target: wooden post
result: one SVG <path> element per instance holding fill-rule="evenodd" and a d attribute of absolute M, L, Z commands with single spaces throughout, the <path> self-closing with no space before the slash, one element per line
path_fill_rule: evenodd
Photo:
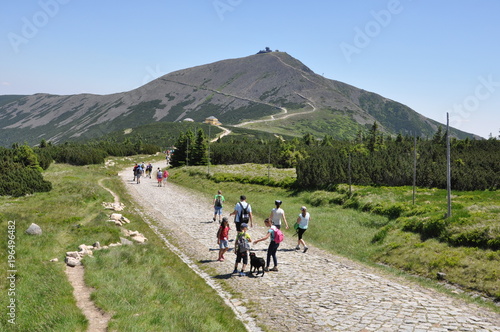
<path fill-rule="evenodd" d="M 449 129 L 449 113 L 447 113 L 447 125 L 446 134 L 447 156 L 447 198 L 448 202 L 447 203 L 448 207 L 447 214 L 447 218 L 449 218 L 452 216 L 451 205 L 451 159 Z"/>
<path fill-rule="evenodd" d="M 268 162 L 268 182 L 270 182 L 270 176 L 271 160 L 271 145 L 269 144 Z"/>
<path fill-rule="evenodd" d="M 351 154 L 349 151 L 348 160 L 348 172 L 349 190 L 349 197 L 352 197 L 352 187 L 351 170 Z"/>
<path fill-rule="evenodd" d="M 209 122 L 208 139 L 208 153 L 207 160 L 208 158 L 207 169 L 207 173 L 210 174 L 210 151 L 211 135 L 211 125 Z"/>
<path fill-rule="evenodd" d="M 416 181 L 417 163 L 417 137 L 415 132 L 414 139 L 414 159 L 413 178 L 413 205 L 415 205 L 416 191 Z"/>

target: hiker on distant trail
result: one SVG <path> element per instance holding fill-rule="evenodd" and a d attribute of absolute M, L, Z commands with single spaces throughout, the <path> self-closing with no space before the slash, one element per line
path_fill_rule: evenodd
<path fill-rule="evenodd" d="M 140 184 L 140 179 L 142 176 L 144 170 L 143 169 L 139 164 L 138 167 L 136 169 L 136 175 L 135 173 L 137 184 Z"/>
<path fill-rule="evenodd" d="M 301 210 L 301 212 L 298 217 L 295 225 L 293 226 L 296 228 L 298 236 L 298 243 L 296 247 L 296 250 L 300 250 L 300 245 L 301 243 L 304 247 L 304 248 L 303 252 L 306 253 L 308 249 L 305 242 L 302 238 L 305 231 L 307 230 L 309 221 L 311 220 L 310 214 L 307 211 L 306 207 L 302 205 Z"/>
<path fill-rule="evenodd" d="M 239 274 L 241 276 L 246 276 L 245 269 L 248 262 L 248 252 L 250 248 L 249 242 L 250 243 L 252 242 L 250 236 L 247 232 L 248 226 L 246 223 L 241 223 L 241 232 L 239 232 L 236 238 L 234 251 L 236 255 L 236 260 L 234 268 L 233 273 L 238 273 L 238 264 L 242 261 L 242 268 Z"/>
<path fill-rule="evenodd" d="M 271 220 L 268 218 L 264 220 L 265 226 L 269 228 L 266 234 L 263 238 L 254 241 L 254 244 L 257 244 L 259 242 L 264 241 L 271 237 L 271 240 L 268 247 L 267 251 L 267 255 L 266 266 L 263 271 L 278 271 L 278 262 L 276 254 L 280 243 L 277 238 L 277 233 L 281 231 L 272 224 Z M 269 269 L 271 257 L 272 257 L 274 266 L 273 268 Z"/>
<path fill-rule="evenodd" d="M 217 234 L 217 243 L 219 246 L 219 254 L 218 261 L 224 261 L 225 257 L 224 258 L 224 253 L 229 249 L 228 244 L 229 246 L 229 233 L 230 229 L 228 219 L 227 217 L 223 217 L 219 228 Z"/>
<path fill-rule="evenodd" d="M 288 230 L 289 226 L 286 219 L 284 210 L 280 207 L 282 203 L 282 201 L 280 200 L 276 200 L 275 203 L 275 208 L 273 208 L 269 217 L 272 223 L 272 225 L 276 226 L 276 228 L 281 229 L 281 221 L 282 219 L 285 223 L 286 227 Z"/>
<path fill-rule="evenodd" d="M 136 181 L 137 168 L 139 167 L 137 163 L 136 163 L 134 167 L 133 168 L 133 181 Z"/>
<path fill-rule="evenodd" d="M 160 168 L 158 168 L 156 178 L 157 176 L 158 187 L 161 187 L 162 185 L 163 177 L 163 173 Z"/>
<path fill-rule="evenodd" d="M 241 224 L 244 223 L 248 223 L 249 220 L 250 222 L 250 227 L 253 227 L 253 221 L 252 210 L 250 204 L 246 202 L 246 196 L 241 194 L 240 198 L 240 202 L 238 202 L 235 206 L 234 211 L 229 215 L 231 216 L 235 215 L 235 219 L 236 229 L 239 233 L 241 230 Z"/>
<path fill-rule="evenodd" d="M 150 178 L 151 178 L 151 174 L 153 169 L 153 165 L 151 163 L 147 163 L 149 164 L 146 167 L 146 176 Z"/>
<path fill-rule="evenodd" d="M 218 215 L 219 224 L 221 222 L 222 214 L 223 203 L 225 202 L 225 199 L 223 195 L 222 194 L 221 190 L 218 190 L 218 192 L 214 197 L 213 204 L 214 208 L 214 212 L 213 221 L 215 222 Z"/>
<path fill-rule="evenodd" d="M 169 172 L 165 169 L 163 172 L 163 185 L 166 186 L 167 181 L 169 174 Z"/>

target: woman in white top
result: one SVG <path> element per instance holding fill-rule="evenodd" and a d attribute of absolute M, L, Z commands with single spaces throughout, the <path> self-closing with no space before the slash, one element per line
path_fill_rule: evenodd
<path fill-rule="evenodd" d="M 289 227 L 286 219 L 284 210 L 280 207 L 282 203 L 282 201 L 281 200 L 277 200 L 276 199 L 275 204 L 276 207 L 272 209 L 269 219 L 276 228 L 280 229 L 281 227 L 281 220 L 285 221 L 286 229 L 290 228 Z"/>
<path fill-rule="evenodd" d="M 300 250 L 300 245 L 301 243 L 304 247 L 303 253 L 307 252 L 308 248 L 302 237 L 305 231 L 307 230 L 309 221 L 311 220 L 310 214 L 307 211 L 306 207 L 302 205 L 301 210 L 301 212 L 298 217 L 296 222 L 297 228 L 296 226 L 298 237 L 298 243 L 296 247 L 296 250 Z"/>

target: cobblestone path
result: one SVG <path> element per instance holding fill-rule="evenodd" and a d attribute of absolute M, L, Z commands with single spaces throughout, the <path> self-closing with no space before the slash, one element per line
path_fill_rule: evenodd
<path fill-rule="evenodd" d="M 500 331 L 500 315 L 486 309 L 477 307 L 399 278 L 386 275 L 374 269 L 310 246 L 308 252 L 295 251 L 296 238 L 286 236 L 278 251 L 279 272 L 268 272 L 262 277 L 232 275 L 235 254 L 229 251 L 224 262 L 217 262 L 218 248 L 215 235 L 219 224 L 210 222 L 212 215 L 211 200 L 203 198 L 188 190 L 170 183 L 165 187 L 157 187 L 156 179 L 145 179 L 138 185 L 131 181 L 129 172 L 122 172 L 121 176 L 127 188 L 146 210 L 146 216 L 161 233 L 175 239 L 173 245 L 190 258 L 205 273 L 205 277 L 210 279 L 231 294 L 230 302 L 250 331 L 260 331 L 262 326 L 271 331 L 484 331 Z M 249 232 L 253 240 L 262 237 L 266 231 L 262 221 L 257 220 Z M 262 242 L 253 247 L 259 257 L 265 257 L 268 242 Z M 224 215 L 228 216 L 235 201 L 225 205 Z M 235 237 L 234 223 L 230 222 L 230 239 Z M 287 212 L 291 222 L 293 213 Z M 251 194 L 247 201 L 252 202 Z"/>

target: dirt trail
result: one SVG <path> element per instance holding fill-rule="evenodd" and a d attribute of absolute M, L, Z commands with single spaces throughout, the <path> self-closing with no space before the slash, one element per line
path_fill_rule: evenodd
<path fill-rule="evenodd" d="M 164 187 L 157 187 L 155 180 L 145 179 L 139 184 L 132 183 L 129 170 L 119 173 L 130 193 L 146 211 L 143 216 L 157 234 L 175 238 L 176 245 L 168 245 L 190 262 L 190 266 L 212 286 L 221 290 L 220 294 L 246 325 L 249 331 L 259 331 L 261 325 L 272 331 L 452 331 L 460 330 L 475 331 L 500 331 L 500 315 L 422 287 L 402 279 L 384 275 L 379 271 L 310 246 L 307 253 L 294 250 L 296 238 L 287 237 L 278 250 L 279 272 L 267 272 L 264 277 L 247 276 L 243 278 L 233 273 L 235 253 L 227 252 L 225 262 L 217 262 L 218 249 L 215 236 L 219 224 L 210 222 L 212 214 L 211 199 L 171 183 Z M 249 232 L 253 240 L 262 237 L 266 232 L 260 220 L 255 220 L 256 224 Z M 265 257 L 268 243 L 262 242 L 252 248 L 258 256 Z M 231 212 L 236 201 L 231 197 L 224 208 L 225 217 Z M 298 211 L 291 211 L 284 206 L 291 223 Z M 229 237 L 235 239 L 234 223 Z M 246 195 L 251 205 L 252 193 L 241 193 Z M 268 207 L 253 206 L 254 210 L 272 208 Z M 241 297 L 234 297 L 233 293 L 241 293 Z"/>
<path fill-rule="evenodd" d="M 65 272 L 74 290 L 73 293 L 77 303 L 77 307 L 80 309 L 87 319 L 89 323 L 87 330 L 89 332 L 103 332 L 107 331 L 108 322 L 111 318 L 111 315 L 102 311 L 96 307 L 90 296 L 93 290 L 92 288 L 86 286 L 84 280 L 84 268 L 83 265 L 72 267 L 66 266 Z"/>
<path fill-rule="evenodd" d="M 107 331 L 108 322 L 111 318 L 111 314 L 106 313 L 97 307 L 91 299 L 91 295 L 93 289 L 85 285 L 84 276 L 84 265 L 79 265 L 74 267 L 66 266 L 65 272 L 73 288 L 73 293 L 76 300 L 77 306 L 80 309 L 87 319 L 89 323 L 87 331 L 92 332 L 96 332 Z M 102 184 L 103 178 L 97 183 L 111 193 L 114 198 L 114 204 L 119 205 L 120 203 L 119 196 L 106 187 Z"/>

